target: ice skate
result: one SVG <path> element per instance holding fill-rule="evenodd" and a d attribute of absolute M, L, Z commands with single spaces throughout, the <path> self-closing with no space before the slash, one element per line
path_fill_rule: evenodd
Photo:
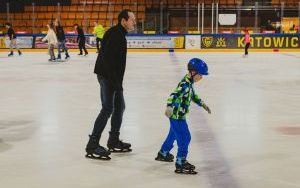
<path fill-rule="evenodd" d="M 110 152 L 121 153 L 126 152 L 130 152 L 133 150 L 129 147 L 131 147 L 131 144 L 129 143 L 124 142 L 120 140 L 116 141 L 108 141 L 107 147 L 108 147 Z"/>
<path fill-rule="evenodd" d="M 159 151 L 156 158 L 155 159 L 155 160 L 160 161 L 169 162 L 173 162 L 174 157 L 171 153 L 167 152 L 165 155 L 160 151 Z"/>
<path fill-rule="evenodd" d="M 187 160 L 183 160 L 181 164 L 180 164 L 176 162 L 175 167 L 176 165 L 175 173 L 182 174 L 190 174 L 194 175 L 198 173 L 195 170 L 195 166 L 189 163 L 188 162 Z"/>
<path fill-rule="evenodd" d="M 99 145 L 99 140 L 98 138 L 94 136 L 90 136 L 89 142 L 88 143 L 86 147 L 86 153 L 85 157 L 87 158 L 103 160 L 110 160 L 111 158 L 109 156 L 111 153 L 105 148 Z"/>
<path fill-rule="evenodd" d="M 52 58 L 47 61 L 51 62 L 56 62 L 56 59 L 54 58 Z"/>
<path fill-rule="evenodd" d="M 60 61 L 61 61 L 61 57 L 60 53 L 57 57 L 57 60 Z"/>
<path fill-rule="evenodd" d="M 65 60 L 71 59 L 70 58 L 70 57 L 68 53 L 67 52 L 65 56 Z"/>
<path fill-rule="evenodd" d="M 110 133 L 109 139 L 107 143 L 107 148 L 108 146 L 109 151 L 114 152 L 130 152 L 133 150 L 129 147 L 131 147 L 131 144 L 129 143 L 124 142 L 119 139 L 119 137 L 120 133 L 118 132 L 110 132 L 109 135 Z"/>
<path fill-rule="evenodd" d="M 11 51 L 8 55 L 8 57 L 10 57 L 14 55 L 13 51 L 12 53 Z"/>
<path fill-rule="evenodd" d="M 108 160 L 112 159 L 108 156 L 111 154 L 108 150 L 101 146 L 96 147 L 98 148 L 92 149 L 86 149 L 86 153 L 87 152 L 85 156 L 87 158 L 94 159 L 104 160 Z"/>

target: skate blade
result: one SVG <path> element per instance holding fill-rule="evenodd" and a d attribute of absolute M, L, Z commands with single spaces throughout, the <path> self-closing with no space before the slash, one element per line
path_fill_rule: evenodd
<path fill-rule="evenodd" d="M 67 62 L 67 60 L 57 60 L 57 62 Z"/>
<path fill-rule="evenodd" d="M 169 162 L 173 162 L 175 160 L 171 159 L 173 160 L 167 160 L 156 157 L 155 159 L 156 161 Z"/>
<path fill-rule="evenodd" d="M 86 154 L 85 157 L 90 159 L 101 160 L 110 160 L 112 159 L 108 156 L 95 156 L 91 154 Z"/>
<path fill-rule="evenodd" d="M 129 148 L 127 149 L 119 149 L 111 148 L 108 150 L 112 153 L 127 153 L 132 151 L 133 150 Z"/>
<path fill-rule="evenodd" d="M 195 174 L 199 173 L 193 170 L 175 170 L 174 172 L 178 174 L 194 175 L 197 175 Z"/>

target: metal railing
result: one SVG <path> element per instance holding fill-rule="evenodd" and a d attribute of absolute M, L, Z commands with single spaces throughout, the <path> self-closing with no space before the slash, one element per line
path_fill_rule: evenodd
<path fill-rule="evenodd" d="M 145 20 L 137 20 L 137 27 L 134 33 L 142 33 L 145 31 L 152 31 L 156 33 L 164 33 L 172 31 L 177 31 L 181 33 L 187 33 L 191 32 L 196 33 L 222 33 L 226 32 L 235 33 L 239 33 L 247 28 L 255 33 L 259 33 L 265 30 L 273 30 L 280 33 L 287 32 L 287 27 L 294 27 L 291 25 L 285 25 L 289 23 L 283 21 L 287 18 L 293 18 L 293 24 L 298 25 L 298 32 L 300 32 L 299 28 L 300 20 L 300 1 L 297 6 L 289 7 L 283 2 L 278 6 L 266 5 L 262 5 L 257 2 L 253 5 L 249 6 L 239 4 L 229 7 L 225 7 L 217 3 L 207 4 L 202 3 L 194 4 L 185 3 L 184 7 L 176 7 L 171 8 L 162 2 L 160 2 L 159 8 L 155 10 L 147 10 Z M 37 13 L 35 10 L 36 5 L 32 2 L 31 23 L 31 32 L 36 34 L 38 25 L 37 24 L 38 18 Z M 85 0 L 82 5 L 83 21 L 83 27 L 87 30 L 89 26 L 89 20 L 87 16 L 88 12 L 85 7 L 87 6 Z M 11 16 L 10 8 L 10 4 L 6 3 L 6 18 L 7 22 L 14 22 L 15 18 Z M 107 18 L 110 22 L 109 26 L 113 26 L 113 11 L 110 7 L 107 14 Z M 57 3 L 56 10 L 57 19 L 61 19 L 62 9 L 60 3 Z M 235 17 L 235 22 L 230 24 L 224 24 L 224 19 L 229 16 Z M 138 12 L 137 7 L 139 6 L 135 3 L 136 10 L 132 10 L 136 13 Z"/>

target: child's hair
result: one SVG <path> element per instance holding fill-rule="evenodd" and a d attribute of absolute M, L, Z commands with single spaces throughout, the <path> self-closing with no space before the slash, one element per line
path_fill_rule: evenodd
<path fill-rule="evenodd" d="M 54 29 L 54 24 L 52 20 L 48 22 L 50 23 L 48 24 L 50 29 Z"/>
<path fill-rule="evenodd" d="M 57 21 L 57 26 L 60 27 L 61 27 L 61 22 L 58 18 L 56 21 Z"/>
<path fill-rule="evenodd" d="M 7 26 L 11 26 L 11 24 L 7 22 L 4 24 Z"/>

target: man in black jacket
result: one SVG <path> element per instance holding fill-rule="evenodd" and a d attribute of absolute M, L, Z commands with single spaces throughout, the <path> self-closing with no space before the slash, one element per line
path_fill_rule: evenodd
<path fill-rule="evenodd" d="M 87 157 L 95 158 L 110 159 L 109 157 L 110 151 L 115 152 L 127 152 L 131 151 L 131 144 L 123 142 L 119 139 L 121 125 L 122 121 L 123 113 L 125 109 L 125 103 L 123 95 L 123 81 L 126 65 L 127 43 L 125 36 L 126 36 L 127 32 L 134 30 L 135 22 L 135 17 L 132 11 L 128 10 L 122 10 L 118 17 L 118 24 L 107 31 L 103 38 L 101 50 L 97 59 L 94 71 L 97 75 L 101 90 L 100 94 L 102 103 L 102 108 L 95 122 L 92 134 L 86 147 Z M 112 114 L 111 123 L 111 130 L 109 134 L 109 138 L 107 144 L 109 151 L 108 151 L 103 147 L 99 145 L 99 140 L 108 120 Z"/>
<path fill-rule="evenodd" d="M 77 32 L 78 35 L 77 40 L 79 47 L 80 53 L 77 55 L 83 55 L 82 50 L 86 51 L 85 52 L 85 55 L 83 56 L 87 56 L 88 54 L 88 52 L 85 46 L 85 41 L 86 43 L 85 38 L 84 32 L 82 28 L 82 26 L 81 28 L 78 24 L 74 24 L 74 27 Z"/>

